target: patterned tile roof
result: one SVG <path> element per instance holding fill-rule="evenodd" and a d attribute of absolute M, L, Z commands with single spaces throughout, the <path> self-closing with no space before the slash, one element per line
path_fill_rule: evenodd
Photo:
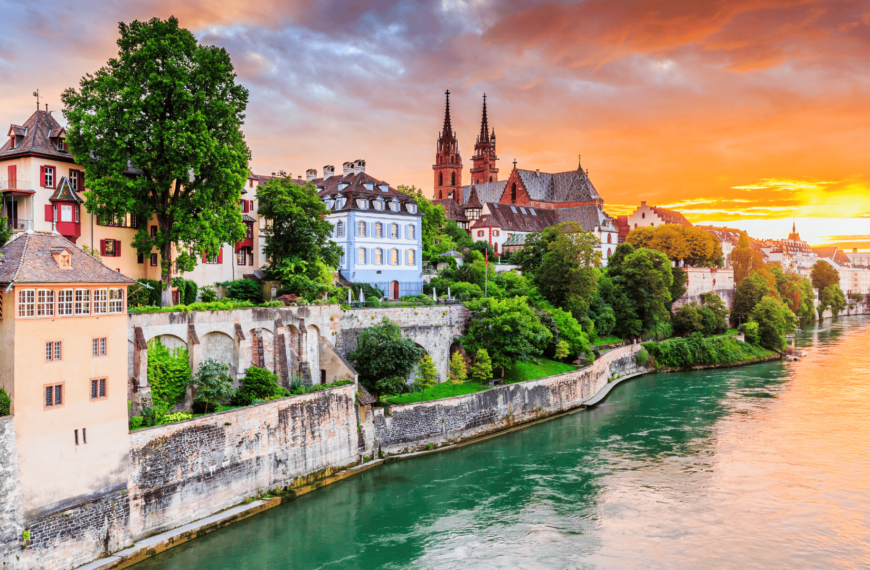
<path fill-rule="evenodd" d="M 22 126 L 12 125 L 9 131 L 19 136 L 23 134 L 23 138 L 14 148 L 8 139 L 0 149 L 0 157 L 9 157 L 33 152 L 41 154 L 54 156 L 72 160 L 72 155 L 66 151 L 59 151 L 49 138 L 52 133 L 56 134 L 62 131 L 62 127 L 48 111 L 36 111 Z"/>
<path fill-rule="evenodd" d="M 467 203 L 471 194 L 472 187 L 476 190 L 480 203 L 491 202 L 498 202 L 503 194 L 507 183 L 506 179 L 505 181 L 496 181 L 471 185 L 462 187 L 463 199 L 463 204 Z"/>
<path fill-rule="evenodd" d="M 63 283 L 67 282 L 82 283 L 134 283 L 134 280 L 108 267 L 59 234 L 48 232 L 22 233 L 0 249 L 0 283 Z M 64 249 L 70 251 L 70 269 L 61 269 L 51 255 Z"/>
<path fill-rule="evenodd" d="M 604 210 L 597 206 L 592 205 L 588 206 L 581 206 L 566 208 L 562 208 L 554 210 L 558 216 L 559 222 L 578 222 L 585 231 L 592 231 L 599 227 L 604 232 L 618 232 L 615 221 Z"/>
<path fill-rule="evenodd" d="M 62 201 L 74 201 L 80 204 L 84 203 L 84 200 L 72 188 L 67 177 L 64 176 L 60 178 L 57 188 L 49 199 L 51 201 L 57 200 Z"/>
<path fill-rule="evenodd" d="M 681 225 L 688 227 L 692 227 L 692 224 L 679 212 L 658 207 L 650 207 L 655 213 L 667 223 Z"/>
<path fill-rule="evenodd" d="M 553 226 L 559 223 L 558 216 L 554 210 L 535 208 L 530 208 L 523 206 L 492 202 L 486 204 L 490 215 L 481 217 L 472 227 L 498 227 L 505 231 L 522 232 L 539 232 L 548 227 Z"/>
<path fill-rule="evenodd" d="M 445 211 L 446 218 L 452 220 L 459 222 L 468 222 L 468 218 L 466 217 L 464 209 L 452 199 L 444 199 L 440 200 L 432 200 L 432 203 L 436 205 L 441 205 Z"/>

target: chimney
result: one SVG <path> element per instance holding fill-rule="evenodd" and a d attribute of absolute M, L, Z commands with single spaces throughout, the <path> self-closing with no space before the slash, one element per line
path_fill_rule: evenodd
<path fill-rule="evenodd" d="M 357 174 L 364 173 L 365 171 L 365 160 L 359 159 L 353 163 L 354 167 L 354 172 Z"/>
<path fill-rule="evenodd" d="M 853 253 L 858 253 L 858 248 L 856 247 L 854 248 L 853 249 Z"/>
<path fill-rule="evenodd" d="M 323 177 L 324 181 L 329 178 L 335 175 L 335 168 L 331 165 L 326 165 L 328 166 L 324 166 Z"/>
<path fill-rule="evenodd" d="M 308 169 L 306 172 L 306 181 L 310 182 L 317 178 L 317 170 L 315 169 Z"/>
<path fill-rule="evenodd" d="M 647 205 L 646 201 L 641 201 L 641 207 L 645 207 Z"/>
<path fill-rule="evenodd" d="M 349 174 L 352 174 L 354 170 L 354 164 L 351 160 L 347 162 L 343 163 L 343 176 L 345 176 Z"/>

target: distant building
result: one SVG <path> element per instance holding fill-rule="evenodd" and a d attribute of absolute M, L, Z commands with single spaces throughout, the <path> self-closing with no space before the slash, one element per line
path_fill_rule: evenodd
<path fill-rule="evenodd" d="M 646 201 L 642 201 L 640 206 L 631 214 L 627 218 L 626 222 L 629 230 L 636 229 L 640 227 L 656 227 L 667 224 L 672 224 L 681 225 L 687 227 L 692 227 L 692 224 L 680 213 L 673 210 L 652 206 L 648 206 Z"/>
<path fill-rule="evenodd" d="M 804 276 L 808 276 L 814 263 L 818 260 L 818 254 L 811 248 L 809 244 L 801 239 L 794 223 L 793 228 L 787 239 L 783 240 L 762 240 L 762 249 L 768 262 L 779 263 L 784 270 L 795 272 Z"/>
<path fill-rule="evenodd" d="M 826 261 L 837 270 L 840 280 L 839 284 L 842 291 L 846 294 L 865 294 L 870 293 L 870 268 L 865 266 L 855 265 L 849 255 L 835 246 L 820 247 L 812 248 L 814 252 L 818 255 L 818 259 Z"/>
<path fill-rule="evenodd" d="M 127 486 L 126 463 L 129 452 L 127 405 L 128 384 L 127 287 L 135 281 L 100 262 L 58 233 L 29 231 L 18 234 L 0 250 L 0 331 L 5 345 L 0 354 L 0 383 L 11 396 L 25 512 L 34 513 L 44 509 L 80 504 Z"/>
<path fill-rule="evenodd" d="M 845 254 L 850 260 L 853 267 L 870 268 L 870 252 L 858 252 L 858 248 L 853 248 L 853 251 Z"/>
<path fill-rule="evenodd" d="M 736 248 L 741 234 L 741 230 L 726 227 L 706 226 L 694 226 L 697 228 L 702 229 L 713 235 L 719 243 L 722 250 L 725 261 L 725 267 L 732 267 L 731 258 L 731 252 Z"/>
<path fill-rule="evenodd" d="M 476 139 L 470 185 L 462 185 L 461 164 L 457 137 L 452 128 L 448 95 L 443 126 L 436 145 L 435 181 L 433 198 L 435 203 L 444 206 L 447 217 L 467 229 L 473 239 L 486 241 L 492 245 L 497 254 L 501 254 L 507 242 L 512 236 L 529 234 L 566 221 L 575 221 L 598 238 L 604 265 L 618 243 L 619 237 L 615 220 L 604 211 L 604 202 L 589 178 L 588 172 L 578 165 L 577 170 L 555 173 L 518 169 L 515 162 L 506 180 L 498 180 L 495 130 L 489 127 L 486 100 L 484 96 L 480 131 Z M 522 249 L 517 237 L 510 245 L 512 251 Z"/>
<path fill-rule="evenodd" d="M 319 196 L 330 211 L 326 218 L 334 225 L 333 241 L 340 245 L 343 251 L 339 269 L 343 278 L 354 283 L 365 282 L 381 288 L 389 298 L 421 294 L 423 289 L 421 217 L 415 200 L 366 173 L 364 160 L 344 162 L 342 175 L 335 175 L 333 166 L 326 166 L 322 177 L 309 179 L 317 188 Z"/>

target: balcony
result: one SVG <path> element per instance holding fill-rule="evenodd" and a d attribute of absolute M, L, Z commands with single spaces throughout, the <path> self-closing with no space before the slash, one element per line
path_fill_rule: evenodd
<path fill-rule="evenodd" d="M 11 193 L 20 192 L 26 194 L 31 194 L 35 192 L 31 183 L 29 180 L 21 179 L 0 179 L 0 192 L 5 193 Z"/>
<path fill-rule="evenodd" d="M 7 227 L 11 228 L 14 231 L 26 231 L 28 228 L 28 224 L 31 220 L 16 219 L 12 219 L 6 218 L 5 220 Z M 0 223 L 4 222 L 0 218 Z"/>

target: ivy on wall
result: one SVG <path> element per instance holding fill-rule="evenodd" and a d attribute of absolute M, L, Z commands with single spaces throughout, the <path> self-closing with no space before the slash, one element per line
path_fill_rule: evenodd
<path fill-rule="evenodd" d="M 170 408 L 175 404 L 183 400 L 187 386 L 190 381 L 191 375 L 188 349 L 181 347 L 171 350 L 163 345 L 160 339 L 156 338 L 148 343 L 148 360 L 147 373 L 148 381 L 151 386 L 152 399 L 166 403 Z"/>

